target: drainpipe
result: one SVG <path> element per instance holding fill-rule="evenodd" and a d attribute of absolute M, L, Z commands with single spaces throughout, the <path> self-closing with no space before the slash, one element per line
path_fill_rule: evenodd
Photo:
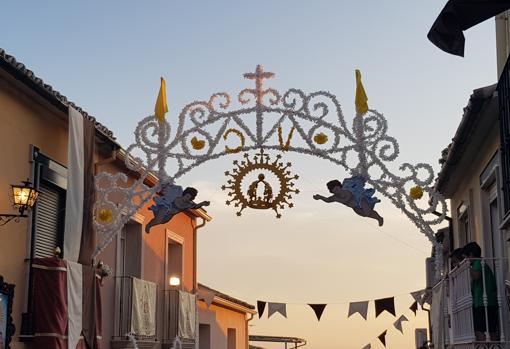
<path fill-rule="evenodd" d="M 194 284 L 193 289 L 193 293 L 196 293 L 198 289 L 197 270 L 197 236 L 198 238 L 197 232 L 198 230 L 206 225 L 206 221 L 204 218 L 200 218 L 202 219 L 202 223 L 193 227 L 193 251 L 194 257 L 193 274 Z"/>
<path fill-rule="evenodd" d="M 201 224 L 193 226 L 193 253 L 194 257 L 193 270 L 193 283 L 194 281 L 193 289 L 193 293 L 196 295 L 198 291 L 197 268 L 197 238 L 198 236 L 197 231 L 206 225 L 206 221 L 203 217 Z M 199 349 L 199 319 L 198 302 L 198 298 L 195 301 L 195 328 L 196 332 L 195 345 L 195 349 Z"/>
<path fill-rule="evenodd" d="M 245 327 L 246 341 L 246 349 L 249 349 L 249 322 L 254 319 L 254 314 L 249 314 L 251 318 L 247 319 Z"/>
<path fill-rule="evenodd" d="M 495 17 L 496 41 L 497 70 L 497 74 L 498 80 L 503 70 L 507 60 L 509 52 L 510 47 L 509 42 L 509 20 L 508 16 L 509 12 L 507 11 L 500 14 Z"/>
<path fill-rule="evenodd" d="M 426 312 L 427 312 L 428 324 L 429 331 L 428 336 L 429 337 L 428 340 L 429 343 L 435 344 L 436 343 L 432 343 L 432 334 L 433 336 L 432 327 L 431 318 L 430 309 L 425 308 L 424 305 L 421 305 L 421 309 Z"/>

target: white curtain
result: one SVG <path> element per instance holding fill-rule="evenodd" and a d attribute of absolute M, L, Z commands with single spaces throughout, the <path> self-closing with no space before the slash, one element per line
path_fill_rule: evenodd
<path fill-rule="evenodd" d="M 179 337 L 189 339 L 195 339 L 196 335 L 196 295 L 185 292 L 179 291 L 179 324 L 178 333 Z"/>
<path fill-rule="evenodd" d="M 131 332 L 136 335 L 147 336 L 156 336 L 156 301 L 157 287 L 155 283 L 135 278 L 132 278 L 132 307 L 131 328 Z"/>

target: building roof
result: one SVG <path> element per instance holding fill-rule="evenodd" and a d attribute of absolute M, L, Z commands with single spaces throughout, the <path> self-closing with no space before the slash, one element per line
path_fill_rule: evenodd
<path fill-rule="evenodd" d="M 305 343 L 306 345 L 306 340 L 301 338 L 293 337 L 270 336 L 257 335 L 249 335 L 249 341 L 260 342 L 284 343 L 294 343 L 298 344 Z"/>
<path fill-rule="evenodd" d="M 464 109 L 463 116 L 451 143 L 443 150 L 439 162 L 442 166 L 440 171 L 436 179 L 435 189 L 449 197 L 453 188 L 447 185 L 455 182 L 454 173 L 460 168 L 458 165 L 469 146 L 473 146 L 475 139 L 474 135 L 482 132 L 486 132 L 488 128 L 494 126 L 491 120 L 488 120 L 488 116 L 495 117 L 494 112 L 497 114 L 497 110 L 490 109 L 488 115 L 485 108 L 489 102 L 497 99 L 495 94 L 496 84 L 474 90 L 470 97 L 467 105 Z M 483 140 L 482 136 L 477 138 Z"/>
<path fill-rule="evenodd" d="M 200 283 L 198 285 L 199 288 L 210 291 L 214 293 L 216 297 L 226 300 L 231 302 L 249 309 L 255 309 L 255 306 L 243 301 L 225 294 Z"/>
<path fill-rule="evenodd" d="M 44 98 L 50 103 L 67 114 L 69 106 L 80 112 L 85 117 L 93 122 L 98 133 L 102 135 L 119 149 L 121 154 L 115 153 L 123 162 L 126 155 L 124 150 L 116 140 L 111 130 L 96 120 L 96 118 L 77 105 L 51 86 L 45 82 L 32 71 L 14 57 L 6 53 L 4 49 L 0 48 L 0 68 L 8 73 Z M 188 212 L 195 216 L 200 217 L 208 221 L 212 219 L 203 208 L 196 210 L 188 210 Z M 150 182 L 152 186 L 158 180 L 156 176 L 148 176 L 152 178 Z"/>
<path fill-rule="evenodd" d="M 13 76 L 18 80 L 50 102 L 54 106 L 67 113 L 68 108 L 71 107 L 77 110 L 85 117 L 94 122 L 96 130 L 112 142 L 117 143 L 112 131 L 102 124 L 97 121 L 96 118 L 91 115 L 71 101 L 65 96 L 55 89 L 50 85 L 46 83 L 32 71 L 27 68 L 24 64 L 16 60 L 16 58 L 6 53 L 4 49 L 0 48 L 0 67 Z"/>

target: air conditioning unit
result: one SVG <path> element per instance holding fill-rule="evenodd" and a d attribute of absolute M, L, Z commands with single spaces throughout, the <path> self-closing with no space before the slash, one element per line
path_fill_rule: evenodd
<path fill-rule="evenodd" d="M 427 346 L 428 340 L 427 333 L 427 329 L 421 328 L 416 328 L 415 331 L 415 348 L 418 349 L 428 348 Z"/>

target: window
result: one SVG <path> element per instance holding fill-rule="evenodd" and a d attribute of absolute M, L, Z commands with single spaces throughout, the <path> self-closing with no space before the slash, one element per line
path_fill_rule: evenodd
<path fill-rule="evenodd" d="M 501 155 L 502 181 L 504 216 L 508 215 L 510 212 L 510 65 L 507 61 L 497 86 L 500 112 L 499 122 L 501 145 L 500 149 Z"/>
<path fill-rule="evenodd" d="M 184 239 L 179 235 L 169 231 L 167 231 L 167 261 L 166 265 L 167 285 L 170 286 L 170 278 L 174 278 L 173 280 L 174 284 L 177 277 L 179 285 L 172 285 L 172 288 L 182 289 L 183 277 L 183 247 Z"/>
<path fill-rule="evenodd" d="M 227 349 L 236 349 L 236 329 L 230 328 L 228 328 L 227 335 Z"/>
<path fill-rule="evenodd" d="M 208 324 L 199 324 L 199 349 L 211 349 L 211 326 Z"/>
<path fill-rule="evenodd" d="M 484 236 L 485 240 L 484 252 L 485 256 L 490 258 L 501 257 L 501 250 L 502 242 L 499 228 L 500 224 L 497 190 L 496 183 L 493 183 L 484 193 L 483 209 L 485 210 L 485 216 L 486 222 L 485 224 L 487 232 Z"/>
<path fill-rule="evenodd" d="M 41 258 L 54 256 L 55 248 L 58 247 L 63 251 L 65 220 L 65 215 L 67 180 L 67 169 L 62 165 L 54 161 L 41 153 L 37 147 L 31 146 L 32 161 L 33 167 L 33 180 L 35 188 L 39 191 L 39 196 L 37 202 L 32 211 L 32 222 L 30 240 L 30 258 Z M 22 314 L 21 334 L 20 338 L 29 338 L 33 335 L 32 320 L 33 301 L 32 292 L 32 284 L 33 282 L 30 262 L 28 281 L 28 290 L 26 294 L 26 306 L 27 312 Z"/>
<path fill-rule="evenodd" d="M 116 296 L 114 312 L 115 316 L 114 324 L 115 338 L 122 338 L 127 333 L 131 331 L 132 311 L 133 308 L 132 287 L 133 278 L 142 279 L 143 260 L 142 251 L 143 242 L 142 235 L 142 226 L 139 221 L 139 217 L 135 214 L 132 220 L 125 225 L 117 236 L 117 244 L 115 276 L 115 292 Z"/>
<path fill-rule="evenodd" d="M 134 222 L 130 222 L 124 226 L 121 232 L 119 244 L 120 250 L 120 259 L 119 263 L 118 276 L 124 276 L 141 278 L 142 274 L 142 258 L 141 254 L 142 250 L 142 228 L 141 224 Z"/>
<path fill-rule="evenodd" d="M 468 206 L 463 202 L 459 207 L 457 211 L 458 218 L 459 244 L 459 248 L 471 241 L 471 236 L 469 220 Z"/>
<path fill-rule="evenodd" d="M 165 286 L 166 290 L 165 295 L 165 323 L 165 339 L 170 341 L 177 336 L 182 337 L 183 334 L 181 330 L 190 327 L 183 325 L 192 318 L 185 319 L 181 314 L 181 310 L 180 291 L 186 290 L 183 284 L 183 256 L 184 238 L 180 235 L 166 229 L 166 249 L 165 272 L 166 277 Z M 186 338 L 194 342 L 197 333 L 196 325 L 193 325 L 193 338 Z M 190 314 L 195 314 L 195 302 L 189 305 L 193 308 L 186 311 Z M 198 329 L 198 336 L 202 335 L 202 330 L 200 326 Z M 169 283 L 172 277 L 172 284 Z"/>
<path fill-rule="evenodd" d="M 498 198 L 501 192 L 500 185 L 500 166 L 499 168 L 500 158 L 497 152 L 492 158 L 480 176 L 481 197 L 483 221 L 484 256 L 491 258 L 498 258 L 502 257 L 503 238 L 499 228 L 500 224 L 500 207 L 501 205 Z"/>
<path fill-rule="evenodd" d="M 63 244 L 65 221 L 65 204 L 67 184 L 67 172 L 66 168 L 40 153 L 38 149 L 34 147 L 32 152 L 34 163 L 34 182 L 36 187 L 40 192 L 38 200 L 33 211 L 31 246 L 31 258 L 50 257 L 54 255 L 55 248 L 58 247 L 63 251 Z"/>

